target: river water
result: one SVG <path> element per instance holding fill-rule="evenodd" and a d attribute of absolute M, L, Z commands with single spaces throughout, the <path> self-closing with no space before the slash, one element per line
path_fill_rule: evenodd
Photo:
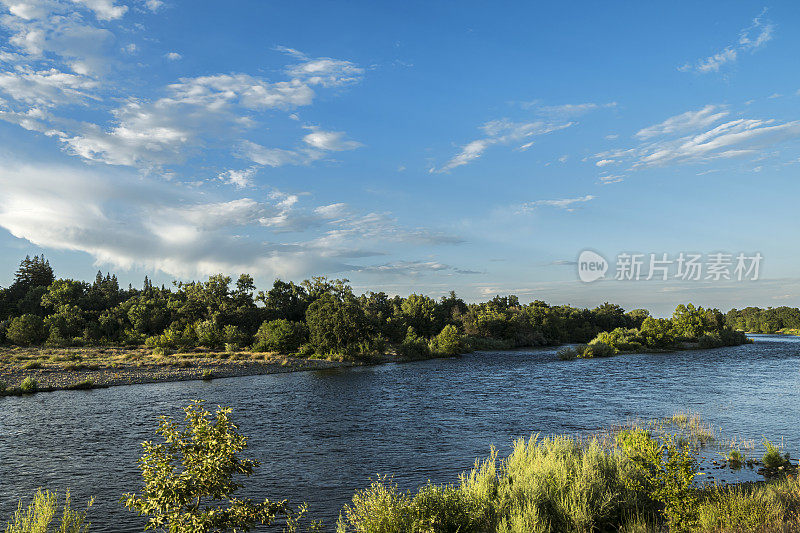
<path fill-rule="evenodd" d="M 153 438 L 159 415 L 180 416 L 182 407 L 195 398 L 234 408 L 233 419 L 250 439 L 247 454 L 263 463 L 241 495 L 309 503 L 310 511 L 331 529 L 344 503 L 378 474 L 392 474 L 400 488 L 413 488 L 428 481 L 453 482 L 494 444 L 505 455 L 513 439 L 537 433 L 587 434 L 634 417 L 658 418 L 680 411 L 696 412 L 727 435 L 759 442 L 765 437 L 783 443 L 794 458 L 800 450 L 800 337 L 757 335 L 755 344 L 729 348 L 660 354 L 618 356 L 610 359 L 558 361 L 554 349 L 472 353 L 459 358 L 366 367 L 189 382 L 137 385 L 85 391 L 66 391 L 0 399 L 0 524 L 13 512 L 20 497 L 29 499 L 37 487 L 71 491 L 75 504 L 96 497 L 90 516 L 93 531 L 141 531 L 143 522 L 118 502 L 124 492 L 140 489 L 141 479 L 136 462 L 141 453 L 140 442 Z"/>

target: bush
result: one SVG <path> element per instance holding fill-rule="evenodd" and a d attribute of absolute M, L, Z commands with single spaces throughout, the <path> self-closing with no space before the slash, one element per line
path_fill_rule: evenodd
<path fill-rule="evenodd" d="M 0 394 L 1 394 L 6 391 L 7 386 L 8 385 L 4 382 L 0 381 Z"/>
<path fill-rule="evenodd" d="M 65 501 L 61 516 L 56 527 L 51 528 L 51 524 L 56 514 L 58 503 L 57 493 L 48 491 L 43 492 L 40 488 L 34 496 L 33 501 L 24 509 L 21 499 L 12 521 L 8 522 L 5 529 L 5 533 L 46 533 L 50 532 L 67 533 L 87 533 L 90 525 L 86 520 L 86 511 L 74 511 L 70 505 L 70 491 L 66 492 Z M 87 507 L 91 507 L 93 500 L 90 500 Z"/>
<path fill-rule="evenodd" d="M 13 318 L 10 322 L 6 334 L 8 340 L 15 344 L 22 346 L 27 346 L 41 343 L 45 338 L 45 332 L 42 318 L 36 315 L 26 314 L 19 317 Z"/>
<path fill-rule="evenodd" d="M 220 346 L 223 341 L 223 335 L 216 323 L 212 320 L 205 320 L 203 321 L 199 321 L 194 324 L 193 328 L 196 335 L 198 344 L 206 347 L 213 348 Z"/>
<path fill-rule="evenodd" d="M 447 324 L 438 335 L 433 338 L 430 344 L 430 351 L 438 355 L 453 356 L 464 352 L 464 346 L 458 330 L 454 325 Z"/>
<path fill-rule="evenodd" d="M 402 532 L 406 533 L 495 531 L 509 533 L 616 531 L 619 525 L 638 512 L 655 512 L 655 506 L 645 493 L 627 487 L 624 482 L 627 476 L 636 474 L 626 457 L 617 450 L 609 450 L 596 440 L 584 442 L 568 437 L 536 438 L 516 440 L 511 456 L 500 462 L 494 449 L 486 460 L 477 463 L 470 472 L 462 474 L 458 487 L 425 485 L 414 496 L 400 491 L 384 478 L 373 482 L 370 487 L 355 494 L 351 503 L 345 507 L 338 524 L 338 533 Z"/>
<path fill-rule="evenodd" d="M 586 358 L 609 357 L 616 354 L 616 350 L 611 346 L 602 342 L 594 342 L 587 345 L 579 356 L 579 357 Z"/>
<path fill-rule="evenodd" d="M 727 461 L 730 467 L 734 469 L 739 469 L 743 465 L 745 461 L 745 457 L 743 455 L 738 449 L 734 449 L 729 452 L 727 457 Z"/>
<path fill-rule="evenodd" d="M 307 330 L 304 324 L 300 322 L 295 322 L 284 319 L 276 319 L 278 320 L 266 321 L 259 327 L 255 337 L 255 343 L 251 350 L 255 352 L 266 352 L 264 351 L 289 353 L 297 351 L 306 340 L 308 335 Z"/>
<path fill-rule="evenodd" d="M 397 347 L 398 355 L 405 358 L 412 359 L 422 359 L 430 357 L 430 344 L 423 338 L 416 334 L 412 327 L 409 327 L 405 338 L 402 343 Z"/>
<path fill-rule="evenodd" d="M 625 479 L 626 485 L 633 490 L 646 492 L 653 500 L 660 502 L 663 506 L 662 514 L 669 527 L 670 532 L 684 532 L 692 531 L 698 520 L 697 511 L 698 494 L 693 481 L 699 469 L 696 459 L 687 447 L 676 444 L 672 437 L 666 437 L 662 443 L 653 438 L 645 430 L 636 429 L 623 431 L 618 437 L 619 446 L 634 466 L 635 474 Z"/>
<path fill-rule="evenodd" d="M 411 500 L 408 494 L 399 491 L 396 486 L 385 478 L 378 478 L 366 489 L 355 493 L 350 504 L 346 504 L 343 509 L 337 527 L 337 533 L 370 533 L 374 532 L 389 533 L 403 533 L 412 532 L 413 517 L 411 507 Z"/>
<path fill-rule="evenodd" d="M 22 365 L 22 368 L 28 370 L 38 369 L 42 368 L 42 364 L 41 361 L 36 360 L 32 360 L 27 362 Z"/>
<path fill-rule="evenodd" d="M 207 381 L 212 381 L 214 376 L 213 373 L 210 369 L 206 369 L 202 374 L 202 380 Z"/>
<path fill-rule="evenodd" d="M 95 385 L 95 381 L 91 379 L 87 379 L 82 381 L 81 381 L 66 387 L 69 390 L 88 390 L 93 389 Z"/>
<path fill-rule="evenodd" d="M 713 532 L 747 532 L 756 531 L 765 533 L 793 531 L 800 531 L 800 517 L 797 510 L 800 509 L 800 484 L 795 480 L 785 479 L 780 481 L 763 484 L 752 484 L 729 487 L 714 492 L 700 504 L 698 513 L 699 517 L 699 530 Z"/>
<path fill-rule="evenodd" d="M 239 457 L 246 446 L 247 439 L 239 433 L 229 417 L 231 409 L 219 407 L 214 415 L 203 409 L 201 402 L 194 402 L 185 408 L 185 421 L 183 426 L 165 417 L 161 421 L 157 433 L 163 438 L 164 443 L 143 442 L 144 454 L 139 462 L 144 484 L 142 495 L 125 494 L 125 506 L 147 519 L 146 529 L 168 530 L 174 533 L 190 533 L 200 531 L 247 531 L 257 524 L 270 525 L 278 515 L 286 516 L 292 514 L 286 502 L 272 502 L 267 499 L 262 502 L 236 498 L 232 495 L 241 485 L 234 481 L 234 476 L 250 476 L 258 465 L 256 461 Z M 179 470 L 174 465 L 183 465 Z"/>
<path fill-rule="evenodd" d="M 247 343 L 247 336 L 243 333 L 240 330 L 236 325 L 228 325 L 224 326 L 222 333 L 223 340 L 227 351 L 232 351 L 243 346 Z"/>
<path fill-rule="evenodd" d="M 765 439 L 764 444 L 766 451 L 762 459 L 762 462 L 765 468 L 769 470 L 776 470 L 782 467 L 787 467 L 790 463 L 790 459 L 789 454 L 781 455 L 780 450 L 777 446 L 773 445 L 770 441 Z"/>
<path fill-rule="evenodd" d="M 23 379 L 20 385 L 20 390 L 24 393 L 34 393 L 38 391 L 39 385 L 37 381 L 29 376 Z"/>
<path fill-rule="evenodd" d="M 575 347 L 563 347 L 558 349 L 556 353 L 557 357 L 561 360 L 573 360 L 580 355 L 578 351 Z M 582 354 L 582 350 L 580 353 Z"/>

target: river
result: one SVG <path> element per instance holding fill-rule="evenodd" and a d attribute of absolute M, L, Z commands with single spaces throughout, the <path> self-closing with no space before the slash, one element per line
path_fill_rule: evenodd
<path fill-rule="evenodd" d="M 376 474 L 392 474 L 400 488 L 413 488 L 428 481 L 453 482 L 494 444 L 505 455 L 513 439 L 537 433 L 587 434 L 633 417 L 656 418 L 682 411 L 694 411 L 729 435 L 760 442 L 764 436 L 783 443 L 794 458 L 800 447 L 800 337 L 757 335 L 755 343 L 739 347 L 645 355 L 624 355 L 602 360 L 559 361 L 554 348 L 472 353 L 458 358 L 354 368 L 188 382 L 137 385 L 87 391 L 66 391 L 0 399 L 0 518 L 11 516 L 20 496 L 28 500 L 39 486 L 61 491 L 71 487 L 75 504 L 95 495 L 95 503 L 90 512 L 92 531 L 142 531 L 142 520 L 118 503 L 122 493 L 140 488 L 141 480 L 136 461 L 141 453 L 140 442 L 153 438 L 159 415 L 181 416 L 181 408 L 194 398 L 234 408 L 233 419 L 250 439 L 247 454 L 263 463 L 241 495 L 308 502 L 312 515 L 323 519 L 330 530 L 342 506 Z"/>

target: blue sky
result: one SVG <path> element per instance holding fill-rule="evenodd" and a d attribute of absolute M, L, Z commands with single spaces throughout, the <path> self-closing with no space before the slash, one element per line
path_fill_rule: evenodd
<path fill-rule="evenodd" d="M 453 289 L 471 302 L 503 293 L 589 307 L 609 300 L 663 314 L 683 300 L 720 307 L 800 305 L 796 246 L 800 125 L 799 4 L 738 2 L 605 4 L 434 2 L 193 2 L 149 0 L 0 0 L 0 285 L 5 285 L 24 254 L 45 252 L 62 277 L 91 278 L 98 268 L 116 271 L 123 281 L 139 285 L 145 273 L 160 282 L 250 271 L 262 287 L 277 277 L 299 280 L 314 275 L 350 278 L 355 288 L 438 295 Z M 620 251 L 678 256 L 679 252 L 763 254 L 759 281 L 615 281 L 613 262 Z M 579 282 L 574 261 L 584 248 L 598 251 L 612 263 L 606 280 L 590 284 Z"/>

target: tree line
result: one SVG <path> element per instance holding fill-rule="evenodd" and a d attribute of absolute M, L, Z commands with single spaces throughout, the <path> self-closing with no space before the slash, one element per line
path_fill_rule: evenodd
<path fill-rule="evenodd" d="M 44 256 L 23 259 L 9 288 L 0 288 L 0 343 L 28 346 L 35 345 L 66 346 L 145 345 L 162 354 L 197 348 L 262 351 L 359 357 L 394 352 L 409 358 L 436 355 L 452 355 L 472 349 L 507 348 L 589 342 L 603 332 L 639 331 L 643 324 L 649 337 L 691 338 L 731 329 L 729 318 L 718 311 L 683 306 L 672 319 L 653 319 L 644 308 L 628 311 L 610 302 L 592 309 L 550 305 L 539 300 L 523 305 L 516 296 L 497 296 L 483 303 L 467 304 L 453 292 L 437 300 L 419 293 L 404 297 L 369 291 L 357 296 L 346 280 L 315 277 L 297 283 L 277 279 L 269 290 L 257 290 L 252 276 L 243 273 L 236 281 L 222 274 L 210 276 L 206 281 L 174 282 L 171 287 L 154 285 L 146 276 L 142 288 L 121 288 L 115 275 L 98 273 L 93 283 L 57 277 Z M 701 330 L 691 328 L 699 321 Z"/>
<path fill-rule="evenodd" d="M 800 309 L 782 306 L 775 308 L 767 308 L 749 307 L 742 309 L 731 309 L 726 315 L 726 323 L 735 329 L 755 333 L 776 333 L 785 330 L 800 330 Z"/>

